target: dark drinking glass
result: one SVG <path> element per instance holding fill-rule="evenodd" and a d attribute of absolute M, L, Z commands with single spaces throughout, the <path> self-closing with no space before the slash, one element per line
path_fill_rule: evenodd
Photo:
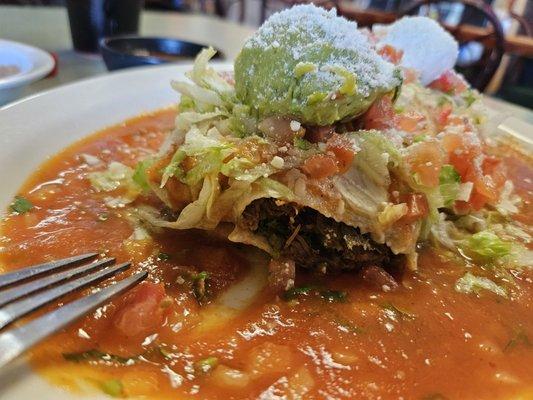
<path fill-rule="evenodd" d="M 143 0 L 66 0 L 72 39 L 74 48 L 77 50 L 87 52 L 97 52 L 99 40 L 104 37 L 122 34 L 133 34 L 138 32 L 140 11 L 144 2 Z"/>

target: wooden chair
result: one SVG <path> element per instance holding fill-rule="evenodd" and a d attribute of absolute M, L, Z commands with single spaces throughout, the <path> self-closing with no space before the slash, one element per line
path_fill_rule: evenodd
<path fill-rule="evenodd" d="M 229 14 L 230 9 L 235 6 L 238 11 L 238 21 L 242 23 L 244 20 L 246 11 L 245 6 L 246 0 L 213 0 L 213 10 L 215 15 L 225 18 L 227 18 Z M 206 13 L 205 6 L 206 0 L 200 0 L 200 3 L 204 3 L 202 11 Z"/>
<path fill-rule="evenodd" d="M 533 37 L 533 29 L 532 22 L 524 17 L 524 16 L 517 14 L 514 10 L 515 0 L 509 0 L 508 7 L 508 12 L 511 17 L 512 18 L 516 21 L 517 21 L 524 34 L 529 37 Z"/>

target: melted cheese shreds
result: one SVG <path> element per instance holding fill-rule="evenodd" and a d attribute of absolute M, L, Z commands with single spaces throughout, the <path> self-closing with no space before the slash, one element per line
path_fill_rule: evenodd
<path fill-rule="evenodd" d="M 403 50 L 403 55 L 401 63 L 404 67 L 416 69 L 420 74 L 421 83 L 426 85 L 433 81 L 446 71 L 453 68 L 457 59 L 458 53 L 458 45 L 454 38 L 447 32 L 435 21 L 426 17 L 415 16 L 413 17 L 404 17 L 386 28 L 386 33 L 380 42 L 380 45 L 388 44 L 399 50 Z"/>

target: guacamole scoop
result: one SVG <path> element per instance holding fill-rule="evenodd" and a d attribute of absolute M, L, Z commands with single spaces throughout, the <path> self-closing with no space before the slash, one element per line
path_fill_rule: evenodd
<path fill-rule="evenodd" d="M 263 25 L 246 43 L 235 61 L 235 80 L 237 97 L 260 118 L 270 116 L 290 116 L 304 123 L 315 125 L 327 125 L 342 120 L 349 120 L 365 112 L 376 98 L 394 89 L 401 84 L 400 73 L 395 66 L 385 60 L 375 52 L 364 35 L 358 31 L 356 24 L 336 15 L 336 9 L 328 11 L 312 5 L 299 5 L 273 15 Z"/>

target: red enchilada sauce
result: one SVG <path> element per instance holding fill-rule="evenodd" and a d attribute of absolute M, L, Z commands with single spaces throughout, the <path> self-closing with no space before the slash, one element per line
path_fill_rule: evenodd
<path fill-rule="evenodd" d="M 296 284 L 300 292 L 283 299 L 261 289 L 244 305 L 229 305 L 220 299 L 229 287 L 264 270 L 253 266 L 248 249 L 196 232 L 161 231 L 148 237 L 132 239 L 133 226 L 127 208 L 108 209 L 102 193 L 96 193 L 86 178 L 89 171 L 101 170 L 113 160 L 133 167 L 138 159 L 158 149 L 165 135 L 172 128 L 175 110 L 166 110 L 136 118 L 105 130 L 71 146 L 41 166 L 18 193 L 35 205 L 29 213 L 7 216 L 2 224 L 1 269 L 10 270 L 26 265 L 96 250 L 119 261 L 133 260 L 133 268 L 125 274 L 148 269 L 149 280 L 31 350 L 30 361 L 37 371 L 54 383 L 76 391 L 99 390 L 116 397 L 241 399 L 352 398 L 379 399 L 533 399 L 533 274 L 531 270 L 513 271 L 516 285 L 507 299 L 487 291 L 475 295 L 455 292 L 454 284 L 465 272 L 464 261 L 423 247 L 417 272 L 404 274 L 401 287 L 393 292 L 377 291 L 350 273 L 325 278 L 299 272 Z M 531 194 L 533 174 L 525 160 L 508 149 L 506 162 L 512 179 L 524 202 L 518 218 L 525 224 L 532 224 Z"/>

